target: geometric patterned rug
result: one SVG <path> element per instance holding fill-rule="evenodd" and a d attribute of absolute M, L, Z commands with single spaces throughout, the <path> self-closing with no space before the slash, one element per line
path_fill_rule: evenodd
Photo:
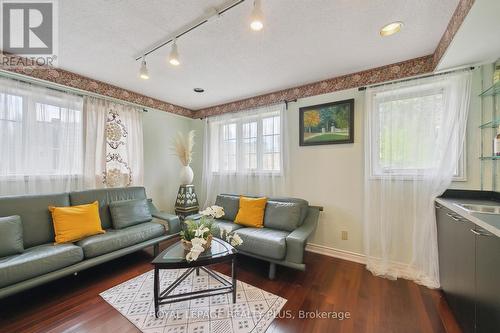
<path fill-rule="evenodd" d="M 161 305 L 159 318 L 155 318 L 153 296 L 153 270 L 152 270 L 105 291 L 100 294 L 102 298 L 117 310 L 140 330 L 147 333 L 219 333 L 242 332 L 265 332 L 288 300 L 237 280 L 237 294 L 236 303 L 232 303 L 232 298 L 231 294 L 218 295 Z M 216 280 L 200 269 L 200 275 L 190 274 L 171 294 L 188 292 L 223 286 Z M 164 289 L 186 270 L 178 269 L 176 270 L 160 270 L 160 290 Z"/>

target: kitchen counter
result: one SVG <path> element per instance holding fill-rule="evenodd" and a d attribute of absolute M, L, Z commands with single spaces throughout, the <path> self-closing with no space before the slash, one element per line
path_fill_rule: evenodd
<path fill-rule="evenodd" d="M 443 196 L 436 199 L 436 203 L 445 207 L 460 216 L 470 221 L 485 230 L 499 237 L 500 237 L 500 214 L 493 214 L 470 212 L 456 204 L 468 204 L 491 205 L 500 206 L 500 202 L 493 196 L 489 197 L 483 194 L 491 192 L 471 191 L 454 191 L 450 194 L 448 190 Z M 453 197 L 453 193 L 458 194 Z"/>

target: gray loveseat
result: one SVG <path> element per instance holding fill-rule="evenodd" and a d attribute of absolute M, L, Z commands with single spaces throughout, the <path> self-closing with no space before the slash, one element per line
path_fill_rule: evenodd
<path fill-rule="evenodd" d="M 158 253 L 158 243 L 175 236 L 180 230 L 180 223 L 177 216 L 157 211 L 150 199 L 144 204 L 146 212 L 149 205 L 150 218 L 137 223 L 130 219 L 134 214 L 133 210 L 124 214 L 128 219 L 127 223 L 133 225 L 113 230 L 113 223 L 109 205 L 113 202 L 135 199 L 147 199 L 144 187 L 131 187 L 129 188 L 103 189 L 56 194 L 42 195 L 8 196 L 0 197 L 0 217 L 19 215 L 22 226 L 22 233 L 19 229 L 19 235 L 10 235 L 0 234 L 0 242 L 11 242 L 14 237 L 22 238 L 21 253 L 0 257 L 0 298 L 25 290 L 55 279 L 71 274 L 149 246 L 154 246 L 154 253 Z M 91 236 L 74 243 L 70 243 L 54 245 L 54 234 L 52 220 L 47 206 L 66 206 L 90 203 L 98 200 L 101 224 L 106 233 Z"/>
<path fill-rule="evenodd" d="M 314 231 L 317 225 L 321 207 L 310 206 L 306 200 L 295 198 L 268 198 L 264 218 L 264 228 L 245 227 L 234 223 L 239 207 L 239 195 L 227 194 L 222 194 L 217 197 L 215 204 L 224 208 L 225 214 L 221 219 L 216 219 L 213 225 L 213 232 L 215 236 L 220 236 L 220 227 L 237 233 L 244 242 L 238 248 L 239 253 L 261 259 L 269 262 L 269 278 L 274 280 L 277 264 L 300 270 L 305 270 L 303 259 L 305 247 L 308 239 Z"/>

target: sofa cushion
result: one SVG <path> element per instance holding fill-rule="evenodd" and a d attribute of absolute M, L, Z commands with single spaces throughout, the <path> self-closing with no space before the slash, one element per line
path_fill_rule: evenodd
<path fill-rule="evenodd" d="M 269 201 L 278 202 L 289 203 L 293 203 L 297 204 L 300 208 L 300 220 L 298 226 L 302 225 L 306 218 L 309 210 L 309 205 L 308 201 L 304 200 L 305 199 L 286 197 L 276 197 L 272 198 L 268 198 Z"/>
<path fill-rule="evenodd" d="M 215 219 L 212 224 L 212 231 L 213 235 L 220 238 L 220 231 L 222 227 L 230 233 L 236 230 L 243 228 L 241 225 L 236 224 L 231 221 L 219 219 Z"/>
<path fill-rule="evenodd" d="M 284 259 L 286 252 L 286 237 L 290 234 L 288 232 L 266 228 L 251 228 L 249 227 L 236 230 L 236 234 L 240 236 L 243 242 L 237 249 L 253 254 L 273 259 L 279 260 Z"/>
<path fill-rule="evenodd" d="M 0 287 L 2 287 L 26 280 L 35 277 L 52 272 L 79 262 L 83 260 L 83 253 L 81 248 L 72 244 L 61 244 L 57 245 L 49 244 L 45 244 L 25 249 L 24 253 L 2 258 L 0 260 Z"/>
<path fill-rule="evenodd" d="M 4 257 L 24 252 L 22 232 L 22 226 L 20 217 L 17 215 L 13 215 L 15 216 L 0 217 L 0 257 Z"/>
<path fill-rule="evenodd" d="M 113 201 L 109 204 L 112 220 L 112 224 L 114 229 L 121 229 L 141 223 L 148 222 L 152 220 L 152 216 L 149 208 L 148 199 L 132 199 L 130 200 Z"/>
<path fill-rule="evenodd" d="M 147 240 L 165 235 L 165 227 L 160 224 L 152 222 L 147 222 L 117 230 L 113 229 L 108 229 L 105 234 L 91 236 L 76 243 L 76 245 L 80 246 L 83 250 L 85 258 L 90 258 L 105 254 L 143 242 Z"/>
<path fill-rule="evenodd" d="M 102 227 L 107 229 L 112 227 L 111 216 L 109 209 L 109 204 L 114 201 L 134 199 L 146 199 L 145 187 L 128 187 L 126 188 L 119 188 L 101 189 L 72 192 L 69 195 L 71 205 L 77 205 L 88 204 L 98 200 L 99 204 L 99 211 Z"/>
<path fill-rule="evenodd" d="M 279 230 L 288 231 L 290 232 L 296 229 L 299 225 L 301 217 L 301 208 L 298 203 L 286 202 L 268 201 L 265 213 L 264 222 L 265 227 Z"/>
<path fill-rule="evenodd" d="M 0 197 L 0 216 L 4 216 L 19 215 L 22 221 L 23 233 L 23 240 L 24 248 L 26 248 L 49 243 L 54 242 L 54 235 L 52 219 L 51 215 L 48 209 L 48 205 L 57 206 L 69 206 L 69 196 L 66 192 L 62 194 L 40 195 L 32 195 L 12 196 Z"/>
<path fill-rule="evenodd" d="M 216 200 L 215 205 L 223 207 L 225 213 L 222 219 L 227 220 L 234 221 L 238 212 L 239 208 L 239 204 L 240 196 L 221 194 L 219 195 L 218 195 Z"/>

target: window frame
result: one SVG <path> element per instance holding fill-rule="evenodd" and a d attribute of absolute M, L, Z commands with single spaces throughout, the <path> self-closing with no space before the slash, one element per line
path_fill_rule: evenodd
<path fill-rule="evenodd" d="M 276 109 L 265 113 L 249 115 L 243 115 L 237 118 L 234 117 L 226 120 L 218 120 L 210 125 L 217 127 L 218 134 L 216 138 L 218 141 L 215 145 L 211 143 L 212 147 L 209 149 L 218 149 L 223 143 L 224 127 L 232 124 L 236 124 L 236 160 L 235 169 L 231 170 L 222 170 L 224 156 L 223 158 L 219 149 L 215 154 L 217 162 L 212 164 L 210 172 L 214 175 L 227 175 L 272 176 L 282 176 L 284 171 L 283 158 L 284 149 L 282 116 L 280 110 Z M 273 137 L 279 134 L 279 152 L 274 151 L 274 139 L 273 142 L 273 155 L 279 153 L 279 170 L 263 170 L 264 142 L 263 127 L 264 119 L 278 117 L 279 130 L 276 134 L 273 120 Z M 257 168 L 247 168 L 242 164 L 244 163 L 243 156 L 244 152 L 241 148 L 243 144 L 243 125 L 257 123 L 256 153 L 257 159 Z"/>
<path fill-rule="evenodd" d="M 380 158 L 380 113 L 379 106 L 380 102 L 377 98 L 377 92 L 371 95 L 372 113 L 370 117 L 369 132 L 370 138 L 373 139 L 372 133 L 377 133 L 375 142 L 370 142 L 368 149 L 370 149 L 369 159 L 370 173 L 370 179 L 388 179 L 411 180 L 419 177 L 419 170 L 425 170 L 425 168 L 393 168 L 385 170 L 381 167 Z M 398 95 L 393 98 L 385 99 L 384 102 L 402 100 L 406 98 L 413 97 L 412 93 L 419 91 L 424 92 L 419 97 L 434 95 L 438 93 L 445 95 L 445 91 L 444 87 L 438 88 L 417 87 L 403 88 L 404 89 L 411 89 L 407 92 Z M 453 176 L 452 181 L 459 182 L 463 182 L 467 181 L 466 159 L 467 155 L 466 148 L 466 141 L 464 140 L 462 153 L 456 167 L 456 172 Z"/>

